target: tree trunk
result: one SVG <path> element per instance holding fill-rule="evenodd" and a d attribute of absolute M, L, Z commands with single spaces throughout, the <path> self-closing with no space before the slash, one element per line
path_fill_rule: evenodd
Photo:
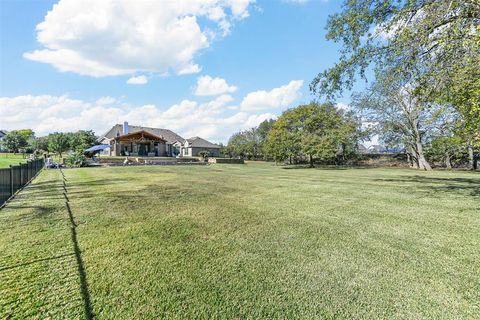
<path fill-rule="evenodd" d="M 469 163 L 468 168 L 471 170 L 475 170 L 476 164 L 475 166 L 474 152 L 473 147 L 472 147 L 469 142 L 468 148 L 467 146 L 468 152 L 468 157 Z"/>
<path fill-rule="evenodd" d="M 478 169 L 478 153 L 477 156 L 474 155 L 473 169 L 476 170 Z"/>
<path fill-rule="evenodd" d="M 313 168 L 314 166 L 313 156 L 311 155 L 309 155 L 310 162 L 309 160 L 310 164 L 310 168 Z"/>
<path fill-rule="evenodd" d="M 424 155 L 423 147 L 419 130 L 418 129 L 418 123 L 419 122 L 415 121 L 413 127 L 415 144 L 414 147 L 417 155 L 418 167 L 418 168 L 424 170 L 428 171 L 432 170 L 430 165 L 427 161 Z"/>
<path fill-rule="evenodd" d="M 419 169 L 425 170 L 428 171 L 432 170 L 430 165 L 425 158 L 423 151 L 423 147 L 421 143 L 422 142 L 417 142 L 417 147 L 418 161 L 418 165 Z"/>
<path fill-rule="evenodd" d="M 445 154 L 445 165 L 447 169 L 452 169 L 451 160 L 450 154 L 447 151 Z"/>
<path fill-rule="evenodd" d="M 418 155 L 415 149 L 411 146 L 409 146 L 410 163 L 409 163 L 411 168 L 417 169 L 419 168 L 418 163 Z"/>

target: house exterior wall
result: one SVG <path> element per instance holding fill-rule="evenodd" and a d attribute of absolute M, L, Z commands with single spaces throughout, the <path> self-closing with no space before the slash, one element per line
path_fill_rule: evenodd
<path fill-rule="evenodd" d="M 137 155 L 139 150 L 138 144 L 134 143 L 128 143 L 124 142 L 120 143 L 115 141 L 113 141 L 110 148 L 108 154 L 112 156 L 122 156 L 126 150 L 130 155 Z M 149 147 L 150 149 L 150 153 L 157 153 L 156 157 L 157 156 L 162 157 L 166 157 L 167 153 L 166 144 L 159 142 L 157 147 L 155 147 L 154 142 L 151 142 Z"/>
<path fill-rule="evenodd" d="M 192 151 L 191 149 L 193 148 L 183 147 L 182 150 L 182 155 L 185 156 L 192 156 Z"/>
<path fill-rule="evenodd" d="M 167 147 L 165 143 L 159 143 L 158 146 L 158 156 L 164 157 L 168 156 L 167 151 Z"/>

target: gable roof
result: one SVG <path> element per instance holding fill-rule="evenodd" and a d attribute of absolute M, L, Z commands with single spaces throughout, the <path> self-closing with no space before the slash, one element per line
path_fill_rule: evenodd
<path fill-rule="evenodd" d="M 133 133 L 141 131 L 147 132 L 159 137 L 163 138 L 168 144 L 172 144 L 176 141 L 182 141 L 186 140 L 179 135 L 172 131 L 167 129 L 146 127 L 128 125 L 128 134 Z M 101 136 L 99 140 L 102 140 L 103 138 L 112 139 L 120 135 L 123 135 L 123 124 L 115 124 L 111 129 Z"/>
<path fill-rule="evenodd" d="M 8 131 L 4 130 L 0 130 L 0 138 L 6 135 L 7 135 Z"/>
<path fill-rule="evenodd" d="M 144 130 L 140 130 L 140 131 L 133 132 L 115 137 L 114 139 L 120 141 L 130 141 L 135 140 L 135 137 L 140 137 L 140 139 L 149 139 L 157 141 L 162 141 L 166 142 L 165 138 L 160 137 L 149 132 Z"/>
<path fill-rule="evenodd" d="M 383 146 L 379 145 L 372 145 L 368 147 L 368 150 L 376 152 L 384 152 L 385 150 L 385 148 Z"/>
<path fill-rule="evenodd" d="M 185 139 L 188 141 L 189 147 L 205 148 L 209 148 L 213 149 L 216 148 L 220 149 L 221 147 L 218 145 L 210 142 L 200 137 L 191 137 L 193 138 Z"/>

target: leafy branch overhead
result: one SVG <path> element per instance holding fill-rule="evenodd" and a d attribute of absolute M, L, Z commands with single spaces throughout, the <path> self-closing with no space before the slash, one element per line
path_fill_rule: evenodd
<path fill-rule="evenodd" d="M 468 150 L 471 168 L 474 162 L 474 149 L 480 146 L 480 0 L 345 0 L 342 12 L 332 15 L 327 22 L 327 38 L 342 45 L 338 62 L 332 67 L 318 74 L 309 85 L 313 93 L 332 100 L 351 88 L 359 78 L 367 80 L 372 72 L 376 80 L 365 92 L 354 96 L 354 105 L 363 112 L 369 110 L 382 130 L 381 138 L 385 141 L 396 135 L 407 149 L 412 148 L 412 156 L 418 159 L 424 158 L 422 144 L 438 145 L 438 136 L 435 144 L 431 144 L 436 133 L 432 130 L 420 131 L 423 116 L 427 115 L 435 122 L 440 119 L 438 115 L 452 109 L 457 112 L 455 130 L 444 136 L 452 141 L 463 140 Z M 417 165 L 429 169 L 428 163 L 420 161 Z M 401 116 L 395 121 L 389 120 L 392 115 Z M 410 100 L 409 109 L 404 107 L 406 100 Z"/>
<path fill-rule="evenodd" d="M 480 23 L 480 2 L 476 0 L 409 0 L 405 1 L 385 0 L 345 0 L 343 12 L 330 16 L 327 25 L 327 39 L 341 43 L 342 47 L 339 60 L 335 66 L 318 74 L 310 85 L 310 89 L 317 94 L 332 98 L 339 95 L 346 89 L 351 89 L 358 76 L 364 77 L 370 66 L 379 74 L 387 68 L 394 72 L 408 73 L 417 80 L 435 79 L 435 87 L 430 89 L 438 91 L 447 89 L 452 80 L 449 75 L 458 70 L 478 65 L 480 57 L 479 41 Z M 472 77 L 478 74 L 478 70 Z"/>

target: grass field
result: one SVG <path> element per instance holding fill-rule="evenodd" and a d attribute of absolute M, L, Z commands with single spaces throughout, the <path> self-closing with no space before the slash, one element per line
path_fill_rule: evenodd
<path fill-rule="evenodd" d="M 10 166 L 11 165 L 18 165 L 20 162 L 23 163 L 27 161 L 25 157 L 21 154 L 5 153 L 0 153 L 0 168 L 5 168 Z"/>
<path fill-rule="evenodd" d="M 133 319 L 195 318 L 248 319 L 300 318 L 351 319 L 478 319 L 480 315 L 480 174 L 463 172 L 423 172 L 401 169 L 288 169 L 265 164 L 242 165 L 121 167 L 64 170 L 67 194 L 63 194 L 62 173 L 57 170 L 45 171 L 0 213 L 0 318 Z"/>

